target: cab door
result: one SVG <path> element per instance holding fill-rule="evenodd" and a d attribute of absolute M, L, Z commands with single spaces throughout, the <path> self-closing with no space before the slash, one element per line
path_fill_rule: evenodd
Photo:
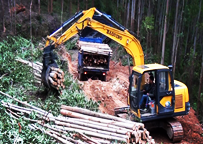
<path fill-rule="evenodd" d="M 139 117 L 140 117 L 139 112 L 138 114 L 139 102 L 139 95 L 141 79 L 141 74 L 137 73 L 134 71 L 133 71 L 131 76 L 129 78 L 130 83 L 129 90 L 129 94 L 128 103 L 130 106 L 130 108 L 135 115 Z"/>
<path fill-rule="evenodd" d="M 172 71 L 169 69 L 165 69 L 161 70 L 158 70 L 157 73 L 156 77 L 157 95 L 157 109 L 158 115 L 164 115 L 168 114 L 169 115 L 174 113 L 174 105 L 175 99 L 174 88 L 174 84 L 173 80 Z"/>

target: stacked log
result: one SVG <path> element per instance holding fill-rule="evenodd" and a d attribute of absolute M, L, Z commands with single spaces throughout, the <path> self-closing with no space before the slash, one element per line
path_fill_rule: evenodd
<path fill-rule="evenodd" d="M 63 83 L 65 79 L 64 78 L 64 73 L 61 69 L 57 68 L 51 67 L 48 79 L 51 86 L 52 87 L 58 90 L 66 88 L 65 87 L 65 85 Z M 15 60 L 18 61 L 24 64 L 28 65 L 28 66 L 33 68 L 33 71 L 32 71 L 34 75 L 35 81 L 37 83 L 41 84 L 42 78 L 41 80 L 41 76 L 43 65 L 42 63 L 38 62 L 33 63 L 26 60 L 24 60 L 19 58 Z"/>
<path fill-rule="evenodd" d="M 94 67 L 97 66 L 97 67 L 99 66 L 104 67 L 108 67 L 108 56 L 102 55 L 95 55 L 90 53 L 86 53 L 84 54 L 83 65 L 86 66 L 90 66 Z"/>
<path fill-rule="evenodd" d="M 0 91 L 0 93 L 16 101 L 23 106 L 19 106 L 8 102 L 0 101 L 1 105 L 7 108 L 8 112 L 7 113 L 13 118 L 17 119 L 20 117 L 26 120 L 30 120 L 33 124 L 29 126 L 31 130 L 36 129 L 36 130 L 41 129 L 37 124 L 41 125 L 43 127 L 48 129 L 46 130 L 42 129 L 41 131 L 50 136 L 56 139 L 62 143 L 93 143 L 97 144 L 102 143 L 110 143 L 116 141 L 119 143 L 123 142 L 128 143 L 144 143 L 153 144 L 155 143 L 151 136 L 150 136 L 148 131 L 144 128 L 144 124 L 140 123 L 134 122 L 113 116 L 92 111 L 80 108 L 61 105 L 61 114 L 65 115 L 70 117 L 59 116 L 55 117 L 51 113 L 29 104 L 27 102 L 23 102 L 11 96 Z M 35 114 L 40 120 L 32 120 L 25 117 L 26 116 L 32 114 L 30 113 L 35 112 Z M 73 133 L 71 137 L 66 137 L 68 136 L 64 135 L 70 132 Z M 48 122 L 54 122 L 54 125 L 49 125 Z M 75 140 L 76 137 L 81 140 Z M 26 114 L 24 116 L 22 114 Z"/>
<path fill-rule="evenodd" d="M 91 137 L 95 137 L 109 140 L 111 141 L 116 140 L 122 142 L 122 141 L 128 143 L 132 142 L 139 143 L 155 143 L 151 136 L 150 136 L 148 131 L 144 128 L 144 124 L 136 122 L 134 122 L 124 119 L 109 115 L 91 111 L 86 109 L 79 108 L 62 105 L 60 113 L 63 115 L 68 116 L 73 118 L 68 118 L 60 117 L 56 118 L 55 124 L 63 126 L 61 127 L 56 127 L 60 129 L 63 128 L 68 131 L 72 128 L 76 128 L 76 131 L 78 131 L 87 135 Z"/>
<path fill-rule="evenodd" d="M 103 55 L 109 55 L 110 52 L 110 56 L 112 55 L 112 51 L 108 44 L 95 43 L 80 41 L 79 40 L 76 44 L 76 47 L 80 50 L 78 51 L 82 51 L 92 53 Z"/>
<path fill-rule="evenodd" d="M 49 78 L 48 78 L 50 83 L 52 87 L 58 90 L 62 88 L 63 90 L 65 87 L 65 85 L 63 83 L 65 79 L 64 78 L 64 73 L 61 69 L 57 68 L 51 67 L 51 70 L 49 74 Z"/>

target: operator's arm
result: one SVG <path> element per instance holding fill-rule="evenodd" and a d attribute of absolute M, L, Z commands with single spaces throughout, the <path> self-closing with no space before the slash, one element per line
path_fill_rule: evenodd
<path fill-rule="evenodd" d="M 155 84 L 153 84 L 151 88 L 147 94 L 148 94 L 148 97 L 149 95 L 152 99 L 155 95 L 154 92 L 155 94 Z"/>

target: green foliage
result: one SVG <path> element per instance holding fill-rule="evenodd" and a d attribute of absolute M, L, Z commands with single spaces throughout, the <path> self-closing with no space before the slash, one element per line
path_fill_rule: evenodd
<path fill-rule="evenodd" d="M 0 76 L 7 73 L 0 81 L 0 90 L 5 92 L 14 97 L 22 101 L 26 101 L 33 105 L 43 109 L 52 112 L 56 116 L 60 114 L 60 107 L 62 104 L 72 106 L 76 106 L 93 110 L 98 112 L 98 107 L 99 103 L 87 99 L 84 94 L 81 90 L 79 84 L 78 86 L 77 80 L 73 79 L 69 73 L 65 73 L 65 81 L 64 83 L 66 87 L 62 92 L 63 95 L 57 96 L 52 92 L 45 93 L 45 88 L 40 85 L 33 84 L 33 76 L 29 68 L 20 63 L 14 60 L 18 57 L 28 60 L 39 60 L 40 57 L 42 57 L 42 53 L 37 49 L 35 49 L 33 43 L 32 45 L 30 41 L 20 37 L 9 37 L 4 41 L 0 43 L 0 63 L 2 66 L 0 69 Z M 14 143 L 14 141 L 20 143 L 39 143 L 43 144 L 58 143 L 54 139 L 40 131 L 31 131 L 28 126 L 31 122 L 25 120 L 21 117 L 20 119 L 15 119 L 11 117 L 9 113 L 6 113 L 6 109 L 0 104 L 0 111 L 1 115 L 0 120 L 0 143 Z M 14 101 L 0 94 L 0 100 L 7 102 L 11 102 L 15 104 L 21 105 Z M 33 119 L 38 119 L 33 112 L 28 118 Z M 22 128 L 21 132 L 19 132 L 19 127 L 18 122 Z M 31 52 L 31 45 L 33 48 L 33 52 Z M 67 66 L 65 71 L 67 71 Z"/>
<path fill-rule="evenodd" d="M 150 29 L 149 30 L 155 29 L 154 28 L 154 16 L 152 15 L 150 16 L 146 16 L 144 22 L 143 20 L 143 24 L 146 30 Z"/>

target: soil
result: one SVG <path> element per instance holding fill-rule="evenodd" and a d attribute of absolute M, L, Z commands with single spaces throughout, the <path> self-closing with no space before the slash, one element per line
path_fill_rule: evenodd
<path fill-rule="evenodd" d="M 78 81 L 81 85 L 81 87 L 88 98 L 96 101 L 100 101 L 101 102 L 99 108 L 102 113 L 107 113 L 113 115 L 114 115 L 114 108 L 118 107 L 127 106 L 128 87 L 129 85 L 128 79 L 129 77 L 129 67 L 127 66 L 123 66 L 122 67 L 121 62 L 117 62 L 111 61 L 110 64 L 110 69 L 108 73 L 107 74 L 107 78 L 106 82 L 105 82 L 98 80 L 94 80 L 88 79 L 88 81 Z M 184 135 L 183 139 L 180 143 L 188 144 L 191 143 L 203 143 L 203 136 L 202 138 L 203 133 L 202 126 L 198 120 L 195 114 L 195 112 L 191 107 L 191 109 L 188 115 L 175 117 L 182 124 L 184 131 Z M 76 79 L 78 75 L 77 70 L 77 50 L 75 51 L 70 51 L 71 55 L 64 49 L 61 50 L 61 51 L 63 55 L 62 57 L 67 60 L 69 64 L 68 69 L 69 67 L 69 71 Z M 156 143 L 172 143 L 167 136 L 166 132 L 162 129 L 154 129 L 150 131 L 150 135 L 154 138 Z"/>

